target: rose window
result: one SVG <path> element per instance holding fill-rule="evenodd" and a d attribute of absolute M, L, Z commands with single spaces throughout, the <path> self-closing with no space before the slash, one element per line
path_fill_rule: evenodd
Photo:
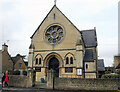
<path fill-rule="evenodd" d="M 58 25 L 54 25 L 54 26 L 49 27 L 46 32 L 45 35 L 46 40 L 50 43 L 53 44 L 60 42 L 63 38 L 64 33 L 63 29 L 59 26 Z"/>

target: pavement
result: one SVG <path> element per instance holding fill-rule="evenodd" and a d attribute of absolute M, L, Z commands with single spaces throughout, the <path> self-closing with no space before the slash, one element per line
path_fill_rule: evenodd
<path fill-rule="evenodd" d="M 53 91 L 49 91 L 45 89 L 33 88 L 22 88 L 10 87 L 4 87 L 3 89 L 2 87 L 2 92 L 51 92 Z"/>
<path fill-rule="evenodd" d="M 35 87 L 27 88 L 21 88 L 17 87 L 19 88 L 15 87 L 3 87 L 2 90 L 46 90 L 46 89 L 34 88 Z"/>
<path fill-rule="evenodd" d="M 35 87 L 29 88 L 23 88 L 9 87 L 4 87 L 6 88 L 2 88 L 2 92 L 117 92 L 115 91 L 77 91 L 73 90 L 75 91 L 70 90 L 66 91 L 60 90 L 51 90 L 38 88 L 33 88 Z M 0 90 L 0 92 L 1 92 L 1 91 Z"/>

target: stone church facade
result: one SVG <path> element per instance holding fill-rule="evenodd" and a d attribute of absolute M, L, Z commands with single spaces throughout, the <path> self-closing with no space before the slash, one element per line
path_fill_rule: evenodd
<path fill-rule="evenodd" d="M 29 58 L 28 67 L 34 70 L 35 70 L 36 77 L 36 81 L 40 81 L 41 77 L 42 78 L 46 79 L 47 75 L 47 71 L 52 69 L 55 70 L 55 75 L 56 77 L 65 78 L 96 78 L 97 76 L 97 43 L 96 30 L 95 28 L 90 30 L 82 30 L 80 31 L 57 7 L 55 4 L 53 7 L 39 26 L 31 37 L 31 44 L 29 48 Z"/>

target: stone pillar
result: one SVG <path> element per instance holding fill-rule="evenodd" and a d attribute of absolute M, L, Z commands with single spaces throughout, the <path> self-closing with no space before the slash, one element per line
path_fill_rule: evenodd
<path fill-rule="evenodd" d="M 28 70 L 27 77 L 27 87 L 31 87 L 35 85 L 35 78 L 34 80 L 35 76 L 34 78 L 35 74 L 34 76 L 34 70 Z"/>
<path fill-rule="evenodd" d="M 30 47 L 29 48 L 29 54 L 28 63 L 28 67 L 33 67 L 33 62 L 34 54 L 34 50 L 35 48 L 33 44 L 31 43 Z"/>
<path fill-rule="evenodd" d="M 76 43 L 76 57 L 77 67 L 76 65 L 77 71 L 77 75 L 80 76 L 84 77 L 84 75 L 83 70 L 84 72 L 83 67 L 84 69 L 83 65 L 83 61 L 84 53 L 84 49 L 82 43 L 82 42 L 79 38 Z"/>
<path fill-rule="evenodd" d="M 54 70 L 48 70 L 47 73 L 47 89 L 54 89 L 54 72 L 55 74 Z"/>
<path fill-rule="evenodd" d="M 76 47 L 76 58 L 77 64 L 77 68 L 83 68 L 83 48 L 81 40 L 79 40 L 81 39 L 77 40 Z"/>

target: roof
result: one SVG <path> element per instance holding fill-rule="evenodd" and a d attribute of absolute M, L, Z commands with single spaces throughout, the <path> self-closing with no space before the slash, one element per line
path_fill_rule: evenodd
<path fill-rule="evenodd" d="M 83 61 L 86 62 L 91 62 L 92 61 L 93 62 L 94 61 L 93 50 L 91 49 L 87 49 L 86 48 L 84 57 Z"/>
<path fill-rule="evenodd" d="M 105 71 L 104 60 L 102 59 L 98 59 L 97 65 L 98 67 L 98 71 Z"/>
<path fill-rule="evenodd" d="M 116 69 L 120 69 L 120 62 L 117 67 L 116 68 Z"/>
<path fill-rule="evenodd" d="M 18 54 L 14 57 L 12 57 L 12 60 L 14 64 L 18 61 L 18 59 L 22 58 L 23 59 L 24 59 L 25 56 L 23 56 L 19 54 Z M 23 60 L 23 61 L 24 61 L 25 60 Z"/>
<path fill-rule="evenodd" d="M 116 57 L 120 57 L 120 55 L 116 55 L 118 56 L 113 56 Z"/>
<path fill-rule="evenodd" d="M 17 62 L 20 57 L 12 57 L 12 60 L 14 64 Z"/>
<path fill-rule="evenodd" d="M 30 44 L 29 49 L 35 49 L 34 45 L 32 44 Z"/>
<path fill-rule="evenodd" d="M 54 5 L 47 15 L 43 20 L 36 30 L 30 38 L 32 39 L 35 34 L 40 27 L 48 16 L 54 8 L 57 8 L 58 10 L 69 22 L 79 31 L 79 30 L 67 17 L 58 9 L 56 5 Z"/>
<path fill-rule="evenodd" d="M 92 29 L 88 30 L 85 30 L 81 31 L 82 37 L 86 48 L 89 47 L 96 47 L 97 45 L 96 31 L 96 29 Z"/>
<path fill-rule="evenodd" d="M 26 66 L 28 66 L 28 62 L 24 62 Z"/>

